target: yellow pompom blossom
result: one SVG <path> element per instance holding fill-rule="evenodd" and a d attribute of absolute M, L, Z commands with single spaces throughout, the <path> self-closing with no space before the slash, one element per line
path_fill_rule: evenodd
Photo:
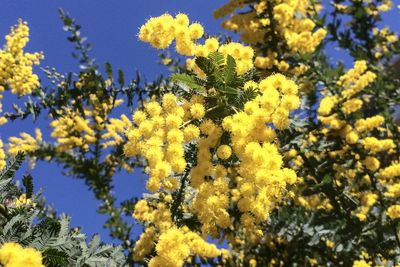
<path fill-rule="evenodd" d="M 322 196 L 314 194 L 315 195 L 308 196 L 302 197 L 304 196 L 299 196 L 295 198 L 295 203 L 309 210 L 320 210 L 331 211 L 333 208 L 328 199 L 322 197 Z"/>
<path fill-rule="evenodd" d="M 365 193 L 361 198 L 361 206 L 355 215 L 360 221 L 365 221 L 367 217 L 367 215 L 372 206 L 375 204 L 378 199 L 378 195 L 373 193 L 367 192 L 369 193 Z"/>
<path fill-rule="evenodd" d="M 357 111 L 362 107 L 363 101 L 354 97 L 375 80 L 376 76 L 373 72 L 367 70 L 367 65 L 366 61 L 356 61 L 353 68 L 339 78 L 337 85 L 343 88 L 340 94 L 330 96 L 326 96 L 320 101 L 320 105 L 318 109 L 319 119 L 323 124 L 335 130 L 343 129 L 344 135 L 349 144 L 354 144 L 357 142 L 359 134 L 361 133 L 379 126 L 383 121 L 383 117 L 379 115 L 369 118 L 357 120 L 354 125 L 357 132 L 354 132 L 351 125 L 346 125 L 345 121 L 340 119 L 338 113 L 333 113 L 335 107 L 340 106 L 343 113 L 347 115 Z"/>
<path fill-rule="evenodd" d="M 17 25 L 11 27 L 11 33 L 5 37 L 6 42 L 2 49 L 0 47 L 0 101 L 3 97 L 2 93 L 6 90 L 11 89 L 11 93 L 21 96 L 31 93 L 36 88 L 39 86 L 39 79 L 37 75 L 33 73 L 33 66 L 38 65 L 40 60 L 44 58 L 42 53 L 28 53 L 23 51 L 29 39 L 29 29 L 27 23 L 19 20 Z M 0 116 L 0 125 L 6 124 L 7 120 L 4 116 Z M 2 106 L 0 102 L 0 113 L 2 110 Z"/>
<path fill-rule="evenodd" d="M 308 1 L 283 1 L 272 9 L 274 18 L 277 22 L 278 29 L 284 37 L 288 45 L 292 52 L 309 53 L 314 51 L 326 35 L 326 30 L 321 28 L 313 32 L 316 25 L 311 19 L 307 18 L 307 10 L 309 13 L 312 3 Z"/>
<path fill-rule="evenodd" d="M 363 101 L 355 98 L 356 99 L 351 99 L 343 103 L 342 110 L 345 114 L 349 114 L 357 111 L 362 107 L 363 103 Z"/>
<path fill-rule="evenodd" d="M 20 133 L 20 138 L 18 137 L 11 137 L 7 140 L 9 141 L 8 148 L 8 152 L 11 156 L 15 156 L 18 152 L 24 152 L 28 154 L 32 154 L 34 152 L 38 149 L 40 144 L 42 141 L 42 134 L 40 130 L 41 129 L 36 129 L 35 132 L 36 136 L 35 138 L 30 135 L 29 134 L 24 132 Z"/>
<path fill-rule="evenodd" d="M 352 267 L 371 267 L 371 264 L 367 262 L 364 260 L 356 260 L 355 262 L 354 260 Z"/>
<path fill-rule="evenodd" d="M 33 65 L 38 65 L 40 60 L 44 58 L 41 53 L 24 53 L 23 50 L 29 40 L 29 29 L 26 22 L 19 20 L 18 24 L 11 28 L 11 33 L 6 36 L 6 43 L 3 49 L 0 49 L 0 92 L 4 91 L 5 86 L 9 86 L 13 94 L 24 95 L 31 93 L 33 89 L 39 86 L 39 81 L 38 76 L 32 73 L 32 69 Z"/>
<path fill-rule="evenodd" d="M 196 126 L 192 124 L 190 124 L 185 127 L 183 131 L 185 140 L 187 142 L 192 141 L 196 139 L 200 136 L 200 129 Z"/>
<path fill-rule="evenodd" d="M 357 133 L 353 131 L 349 131 L 351 132 L 347 133 L 345 138 L 347 143 L 350 144 L 356 144 L 359 139 L 359 137 Z"/>
<path fill-rule="evenodd" d="M 0 138 L 0 172 L 6 165 L 6 155 L 4 149 L 3 141 Z"/>
<path fill-rule="evenodd" d="M 387 210 L 387 214 L 391 219 L 395 219 L 400 218 L 400 205 L 392 205 L 394 206 L 390 206 Z"/>
<path fill-rule="evenodd" d="M 380 165 L 380 161 L 375 157 L 371 156 L 367 156 L 364 161 L 364 163 L 367 169 L 373 171 L 375 171 L 379 169 Z"/>
<path fill-rule="evenodd" d="M 134 250 L 133 251 L 133 257 L 135 261 L 137 261 L 141 260 L 148 254 L 149 254 L 154 247 L 154 242 L 156 238 L 156 231 L 153 227 L 149 227 L 141 234 L 140 238 L 136 241 Z"/>
<path fill-rule="evenodd" d="M 372 16 L 376 17 L 380 15 L 379 13 L 386 12 L 393 8 L 393 1 L 391 0 L 376 1 L 363 0 L 359 0 L 361 1 L 356 1 L 350 4 L 333 4 L 333 5 L 338 12 L 344 14 L 350 14 L 355 11 L 354 10 L 351 4 L 358 4 L 359 7 L 363 7 L 368 14 Z"/>
<path fill-rule="evenodd" d="M 232 150 L 229 146 L 225 145 L 220 145 L 222 146 L 219 146 L 216 153 L 218 157 L 219 158 L 223 160 L 230 158 L 231 154 L 232 154 Z"/>
<path fill-rule="evenodd" d="M 398 41 L 398 36 L 394 33 L 387 27 L 385 27 L 381 29 L 375 28 L 373 30 L 373 34 L 375 38 L 377 41 L 374 48 L 374 57 L 378 59 L 383 57 L 389 54 L 394 49 L 395 45 Z"/>
<path fill-rule="evenodd" d="M 190 24 L 189 18 L 184 14 L 179 14 L 174 17 L 169 14 L 164 14 L 160 16 L 151 18 L 140 28 L 139 39 L 144 42 L 150 43 L 154 48 L 161 49 L 165 49 L 171 45 L 174 40 L 177 53 L 187 56 L 201 56 L 206 57 L 212 52 L 218 51 L 225 55 L 230 55 L 235 59 L 237 67 L 236 70 L 238 75 L 245 73 L 253 67 L 253 59 L 254 53 L 252 48 L 238 43 L 232 42 L 221 46 L 216 38 L 210 38 L 206 39 L 204 44 L 197 43 L 197 40 L 203 37 L 204 33 L 203 27 L 198 23 L 194 23 Z M 197 66 L 193 58 L 187 59 L 187 68 L 201 76 L 205 75 Z"/>
<path fill-rule="evenodd" d="M 243 89 L 246 91 L 251 89 L 255 89 L 259 86 L 258 85 L 255 81 L 249 80 L 251 81 L 248 81 L 244 84 Z"/>
<path fill-rule="evenodd" d="M 199 103 L 196 103 L 192 105 L 190 109 L 191 116 L 195 119 L 202 119 L 204 117 L 205 113 L 205 109 L 203 105 Z"/>
<path fill-rule="evenodd" d="M 5 267 L 42 267 L 46 266 L 42 263 L 42 254 L 38 251 L 33 248 L 23 248 L 20 244 L 16 243 L 4 243 L 0 248 L 0 263 Z"/>

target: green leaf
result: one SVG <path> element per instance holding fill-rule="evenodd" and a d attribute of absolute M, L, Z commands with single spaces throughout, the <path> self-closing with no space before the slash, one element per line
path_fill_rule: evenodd
<path fill-rule="evenodd" d="M 224 64 L 225 62 L 225 58 L 223 54 L 219 52 L 211 52 L 208 56 L 209 60 L 210 58 L 211 60 L 216 66 L 220 66 Z"/>
<path fill-rule="evenodd" d="M 10 240 L 14 237 L 15 231 L 19 226 L 21 224 L 22 218 L 23 216 L 19 214 L 10 219 L 3 228 L 2 234 L 5 238 L 6 240 Z"/>
<path fill-rule="evenodd" d="M 60 217 L 59 224 L 60 222 L 60 227 L 59 236 L 62 237 L 67 235 L 69 231 L 70 216 L 69 218 L 66 214 L 61 214 Z"/>
<path fill-rule="evenodd" d="M 118 82 L 122 88 L 124 86 L 125 80 L 124 74 L 122 70 L 118 70 Z"/>
<path fill-rule="evenodd" d="M 252 100 L 258 95 L 258 91 L 254 88 L 255 89 L 249 89 L 244 91 L 240 90 L 238 90 L 238 92 L 237 97 L 233 98 L 232 104 L 237 108 L 241 110 L 242 109 L 243 109 L 245 103 L 251 100 Z"/>
<path fill-rule="evenodd" d="M 34 185 L 33 184 L 33 179 L 31 175 L 30 174 L 22 176 L 24 177 L 22 181 L 26 191 L 26 196 L 27 198 L 31 198 L 33 194 Z"/>
<path fill-rule="evenodd" d="M 224 69 L 223 73 L 226 84 L 230 84 L 234 79 L 236 76 L 236 63 L 233 57 L 229 55 L 227 57 L 227 63 Z"/>
<path fill-rule="evenodd" d="M 108 62 L 105 63 L 106 73 L 108 78 L 111 79 L 113 78 L 113 72 L 111 64 Z"/>
<path fill-rule="evenodd" d="M 326 174 L 323 178 L 321 183 L 324 184 L 330 184 L 332 180 L 331 176 L 328 174 Z"/>
<path fill-rule="evenodd" d="M 238 93 L 238 89 L 233 87 L 228 86 L 224 86 L 216 89 L 222 93 L 232 95 L 237 95 Z"/>
<path fill-rule="evenodd" d="M 11 160 L 1 172 L 0 175 L 0 180 L 10 179 L 13 178 L 13 177 L 15 173 L 20 167 L 25 158 L 25 157 L 24 153 L 20 152 L 18 152 L 14 159 Z"/>
<path fill-rule="evenodd" d="M 211 60 L 205 57 L 197 57 L 195 60 L 196 65 L 208 76 L 210 76 L 216 73 L 217 71 L 216 65 L 213 64 L 215 63 Z"/>
<path fill-rule="evenodd" d="M 68 261 L 69 256 L 66 252 L 57 250 L 58 249 L 50 248 L 48 249 L 46 249 L 43 253 L 43 263 L 47 266 L 52 266 L 56 267 L 61 266 L 59 267 L 66 266 L 69 264 L 69 259 Z"/>
<path fill-rule="evenodd" d="M 98 247 L 100 244 L 100 239 L 99 235 L 94 235 L 92 239 L 89 244 L 88 251 L 89 254 L 94 254 L 98 248 Z"/>
<path fill-rule="evenodd" d="M 197 90 L 204 91 L 205 89 L 205 87 L 197 83 L 196 78 L 187 74 L 176 73 L 171 76 L 171 80 L 179 84 L 180 83 L 187 86 L 192 89 Z"/>

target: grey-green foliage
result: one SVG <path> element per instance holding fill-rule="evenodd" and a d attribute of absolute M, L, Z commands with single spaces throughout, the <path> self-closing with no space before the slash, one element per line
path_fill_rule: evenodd
<path fill-rule="evenodd" d="M 126 261 L 126 256 L 124 255 L 120 246 L 107 245 L 102 243 L 98 235 L 94 235 L 88 243 L 87 236 L 76 229 L 71 229 L 69 225 L 71 218 L 63 214 L 59 216 L 55 216 L 49 212 L 44 204 L 44 200 L 38 195 L 33 194 L 31 197 L 32 202 L 16 206 L 15 201 L 23 192 L 12 179 L 15 173 L 23 162 L 24 158 L 24 154 L 18 154 L 14 159 L 10 161 L 0 174 L 0 245 L 9 242 L 15 242 L 20 244 L 25 247 L 32 247 L 42 252 L 43 258 L 43 263 L 47 266 L 86 266 L 90 267 L 105 266 L 124 266 Z M 33 186 L 31 176 L 25 176 L 23 184 L 29 187 L 24 190 L 27 195 Z"/>
<path fill-rule="evenodd" d="M 229 55 L 225 56 L 219 52 L 212 52 L 206 57 L 197 57 L 195 60 L 196 64 L 205 74 L 205 78 L 200 78 L 193 73 L 176 73 L 171 76 L 171 80 L 177 84 L 181 92 L 190 96 L 193 91 L 204 96 L 207 104 L 207 108 L 213 110 L 207 113 L 208 116 L 214 119 L 222 118 L 233 114 L 242 109 L 244 104 L 248 101 L 254 99 L 257 95 L 256 88 L 251 88 L 247 90 L 243 90 L 245 83 L 250 80 L 259 80 L 258 73 L 253 69 L 242 75 L 238 75 L 236 71 L 236 63 L 234 58 Z"/>

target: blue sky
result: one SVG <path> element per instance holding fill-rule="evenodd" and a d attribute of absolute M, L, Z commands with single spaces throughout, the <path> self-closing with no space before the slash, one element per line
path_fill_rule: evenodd
<path fill-rule="evenodd" d="M 28 51 L 45 51 L 45 60 L 41 63 L 42 67 L 48 66 L 54 67 L 61 73 L 72 71 L 78 71 L 80 65 L 71 57 L 72 47 L 66 39 L 67 35 L 62 29 L 62 24 L 58 17 L 58 8 L 62 8 L 78 21 L 83 27 L 82 32 L 94 46 L 91 55 L 96 58 L 100 65 L 107 61 L 112 63 L 114 69 L 123 69 L 126 77 L 134 77 L 136 70 L 140 70 L 150 81 L 161 73 L 166 73 L 166 68 L 157 64 L 159 53 L 148 45 L 138 41 L 136 35 L 140 26 L 150 17 L 159 15 L 167 11 L 172 14 L 180 12 L 187 13 L 192 21 L 199 21 L 204 25 L 208 33 L 215 34 L 220 31 L 220 22 L 212 19 L 212 11 L 227 1 L 215 0 L 167 0 L 121 0 L 117 1 L 95 0 L 68 1 L 64 0 L 55 1 L 51 0 L 34 1 L 24 0 L 3 0 L 0 9 L 0 37 L 5 36 L 9 31 L 9 27 L 17 22 L 18 18 L 28 21 L 31 31 L 31 38 L 27 48 Z M 95 212 L 98 203 L 84 185 L 83 181 L 63 176 L 58 166 L 44 162 L 39 162 L 32 172 L 34 176 L 36 187 L 44 190 L 43 194 L 49 203 L 53 204 L 58 211 L 73 215 L 72 224 L 82 226 L 84 231 L 90 235 L 99 231 L 103 240 L 110 241 L 106 231 L 101 226 L 106 219 Z M 145 178 L 138 172 L 134 174 L 118 174 L 115 178 L 116 194 L 122 198 L 134 195 L 139 196 L 142 192 Z M 45 133 L 49 133 L 48 121 L 40 120 L 36 126 L 29 121 L 14 123 L 0 129 L 0 134 L 3 140 L 14 134 L 23 131 L 33 134 L 33 128 L 39 126 Z M 400 26 L 398 22 L 398 9 L 384 15 L 385 22 L 398 32 Z M 13 102 L 13 98 L 7 98 L 7 94 L 4 101 L 7 107 Z M 340 58 L 342 54 L 332 51 L 333 60 Z M 37 67 L 36 73 L 41 73 Z M 29 171 L 26 166 L 24 172 Z M 49 82 L 43 78 L 44 83 Z"/>

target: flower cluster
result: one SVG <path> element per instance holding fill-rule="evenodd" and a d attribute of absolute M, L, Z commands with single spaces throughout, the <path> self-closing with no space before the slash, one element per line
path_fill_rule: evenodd
<path fill-rule="evenodd" d="M 288 71 L 290 66 L 285 58 L 297 53 L 302 54 L 314 52 L 325 36 L 327 31 L 321 28 L 317 28 L 315 22 L 309 18 L 316 12 L 320 7 L 311 1 L 292 1 L 288 0 L 270 1 L 247 1 L 246 4 L 242 1 L 230 0 L 229 2 L 214 12 L 214 17 L 219 18 L 232 14 L 230 18 L 221 25 L 226 29 L 234 31 L 239 33 L 241 38 L 245 43 L 249 43 L 256 51 L 256 55 L 255 66 L 261 69 L 271 69 L 276 68 L 282 71 Z M 306 67 L 302 64 L 290 70 L 296 74 L 300 74 L 306 71 Z M 243 12 L 236 12 L 237 9 L 244 9 L 245 6 L 249 6 L 251 11 Z"/>
<path fill-rule="evenodd" d="M 273 16 L 277 23 L 277 27 L 280 34 L 284 37 L 289 48 L 294 53 L 298 52 L 302 54 L 314 52 L 316 48 L 322 41 L 326 34 L 326 30 L 320 28 L 313 32 L 316 27 L 315 23 L 307 17 L 310 12 L 313 4 L 309 1 L 280 1 L 282 2 L 273 7 Z"/>
<path fill-rule="evenodd" d="M 56 149 L 61 152 L 70 150 L 76 148 L 80 148 L 86 151 L 89 149 L 89 144 L 93 144 L 96 140 L 95 133 L 89 120 L 84 118 L 81 114 L 70 109 L 65 109 L 63 116 L 56 119 L 51 122 L 50 125 L 54 129 L 51 135 L 52 137 L 57 139 L 58 144 Z"/>
<path fill-rule="evenodd" d="M 216 257 L 220 255 L 220 251 L 214 246 L 216 245 L 209 244 L 196 234 L 186 229 L 171 228 L 167 230 L 167 231 L 160 235 L 158 242 L 155 248 L 157 256 L 153 257 L 149 262 L 149 267 L 156 266 L 181 266 L 184 264 L 184 260 L 188 258 L 191 253 L 205 257 Z"/>
<path fill-rule="evenodd" d="M 396 200 L 399 194 L 399 184 L 397 180 L 400 175 L 400 165 L 396 156 L 398 145 L 394 140 L 392 134 L 384 128 L 386 121 L 382 114 L 377 114 L 364 118 L 360 117 L 364 108 L 369 108 L 363 105 L 369 101 L 365 90 L 372 85 L 376 78 L 376 74 L 368 70 L 366 61 L 356 61 L 353 68 L 339 78 L 336 85 L 341 89 L 323 97 L 318 108 L 319 120 L 322 124 L 322 128 L 310 134 L 310 138 L 305 143 L 313 144 L 323 140 L 340 140 L 340 146 L 332 150 L 326 149 L 321 153 L 317 154 L 310 151 L 305 154 L 305 158 L 321 161 L 331 161 L 335 183 L 337 187 L 346 186 L 346 190 L 358 201 L 359 205 L 351 213 L 361 221 L 367 221 L 372 208 L 379 204 L 379 198 L 384 194 L 388 199 L 388 203 L 393 205 L 379 207 L 387 210 L 387 215 L 391 218 L 397 218 L 398 207 Z M 311 197 L 308 197 L 308 201 L 304 202 L 299 201 L 299 205 L 310 206 Z M 298 163 L 292 160 L 293 164 L 299 167 L 303 163 L 303 159 L 298 159 Z M 379 192 L 377 188 L 382 188 L 383 192 Z M 291 158 L 296 159 L 295 154 Z"/>
<path fill-rule="evenodd" d="M 3 49 L 0 49 L 0 91 L 4 90 L 6 85 L 10 87 L 13 94 L 24 95 L 31 93 L 33 89 L 39 86 L 38 76 L 32 73 L 32 69 L 33 65 L 38 65 L 40 60 L 44 58 L 41 53 L 24 53 L 23 50 L 29 40 L 29 29 L 26 22 L 20 20 L 18 24 L 11 28 L 11 33 L 6 36 L 6 44 Z"/>
<path fill-rule="evenodd" d="M 393 4 L 392 0 L 374 1 L 369 1 L 361 0 L 350 4 L 334 3 L 333 5 L 338 12 L 344 14 L 350 14 L 355 11 L 354 5 L 356 2 L 359 7 L 361 5 L 369 15 L 376 17 L 378 17 L 379 13 L 386 12 L 392 9 L 393 5 Z"/>
<path fill-rule="evenodd" d="M 133 116 L 134 125 L 126 134 L 128 141 L 124 147 L 124 151 L 127 156 L 142 156 L 147 162 L 146 172 L 150 175 L 147 184 L 148 190 L 154 193 L 159 201 L 141 200 L 135 206 L 134 218 L 149 226 L 136 244 L 134 251 L 135 259 L 139 260 L 145 257 L 155 248 L 158 256 L 151 258 L 149 264 L 157 264 L 161 262 L 170 266 L 181 266 L 189 255 L 199 255 L 205 257 L 216 257 L 220 252 L 204 241 L 204 236 L 223 237 L 233 244 L 242 239 L 246 242 L 254 242 L 263 236 L 261 225 L 268 217 L 269 213 L 281 199 L 287 186 L 296 182 L 297 177 L 294 171 L 283 167 L 283 160 L 276 142 L 276 129 L 283 130 L 289 126 L 288 116 L 291 111 L 299 107 L 298 88 L 296 83 L 277 73 L 259 82 L 248 81 L 241 90 L 254 90 L 258 93 L 255 98 L 244 103 L 243 109 L 231 115 L 209 115 L 215 107 L 208 103 L 206 98 L 196 93 L 188 99 L 168 93 L 163 96 L 160 105 L 155 98 L 146 103 L 143 110 L 137 110 Z M 238 43 L 230 43 L 220 46 L 215 38 L 206 39 L 204 45 L 194 44 L 195 37 L 190 35 L 189 21 L 185 15 L 180 14 L 173 18 L 169 14 L 150 19 L 141 29 L 139 36 L 141 40 L 151 43 L 155 48 L 164 48 L 170 45 L 175 37 L 177 52 L 182 54 L 207 57 L 209 53 L 217 51 L 225 55 L 231 55 L 236 63 L 238 74 L 242 74 L 252 67 L 253 50 Z M 171 237 L 184 243 L 188 231 L 176 226 L 174 221 L 180 217 L 177 208 L 192 213 L 200 223 L 199 231 L 190 232 L 191 239 L 202 245 L 203 249 L 196 249 L 188 242 L 181 246 L 166 246 L 170 250 L 164 251 L 164 244 Z M 188 59 L 188 68 L 201 76 L 205 76 L 196 65 L 194 59 Z M 182 53 L 182 45 L 192 42 L 192 48 Z M 224 231 L 233 228 L 239 230 L 233 234 L 225 235 Z M 181 27 L 188 27 L 185 38 L 180 32 Z M 194 156 L 194 162 L 185 160 Z M 233 210 L 240 210 L 239 217 Z M 203 246 L 211 246 L 207 251 Z"/>
<path fill-rule="evenodd" d="M 12 156 L 16 156 L 18 152 L 23 152 L 28 154 L 32 154 L 34 152 L 38 149 L 40 144 L 42 141 L 42 135 L 41 130 L 37 128 L 35 131 L 36 136 L 34 137 L 33 137 L 27 133 L 23 132 L 20 133 L 21 138 L 17 137 L 11 137 L 7 140 L 9 141 L 8 148 L 8 154 Z"/>
<path fill-rule="evenodd" d="M 189 19 L 186 14 L 179 14 L 175 16 L 175 18 L 168 14 L 165 14 L 158 17 L 150 18 L 140 29 L 139 38 L 143 41 L 149 43 L 154 47 L 158 49 L 164 49 L 170 46 L 173 41 L 177 41 L 175 46 L 177 53 L 188 56 L 205 57 L 212 52 L 218 51 L 225 55 L 230 55 L 235 59 L 237 67 L 236 71 L 240 75 L 250 70 L 253 66 L 253 57 L 254 53 L 252 48 L 238 43 L 232 42 L 227 44 L 221 45 L 216 38 L 207 38 L 203 44 L 198 44 L 197 40 L 204 36 L 204 28 L 198 23 L 194 23 L 190 24 Z M 201 76 L 205 76 L 197 66 L 193 58 L 187 59 L 187 65 L 188 69 L 193 70 Z"/>
<path fill-rule="evenodd" d="M 337 130 L 342 129 L 341 134 L 348 138 L 352 142 L 357 141 L 352 127 L 348 125 L 346 126 L 344 121 L 340 119 L 337 113 L 331 113 L 337 105 L 341 105 L 343 113 L 348 115 L 354 113 L 363 107 L 363 100 L 358 98 L 355 96 L 375 80 L 376 76 L 373 72 L 367 70 L 367 65 L 365 61 L 357 61 L 354 66 L 355 67 L 339 78 L 337 85 L 343 88 L 339 95 L 326 96 L 321 101 L 318 109 L 319 119 L 323 124 L 328 126 L 333 129 Z M 355 126 L 359 133 L 363 131 L 363 125 L 367 125 L 371 126 L 371 124 L 375 125 L 375 123 L 381 121 L 381 117 L 378 116 L 361 120 L 355 123 Z"/>
<path fill-rule="evenodd" d="M 183 145 L 185 141 L 190 141 L 199 137 L 199 129 L 191 125 L 183 125 L 184 118 L 189 116 L 194 118 L 201 119 L 205 112 L 203 105 L 194 105 L 185 113 L 185 109 L 178 103 L 177 98 L 172 94 L 168 93 L 163 96 L 162 106 L 155 99 L 145 104 L 144 111 L 139 110 L 134 113 L 133 118 L 135 126 L 128 130 L 127 135 L 128 143 L 124 146 L 124 151 L 127 156 L 133 156 L 142 155 L 147 161 L 147 171 L 150 177 L 147 183 L 147 188 L 152 192 L 158 191 L 161 187 L 172 190 L 179 186 L 178 181 L 173 175 L 181 173 L 186 169 L 186 162 L 184 156 L 184 149 Z"/>
<path fill-rule="evenodd" d="M 397 204 L 395 205 L 390 206 L 387 210 L 387 214 L 391 219 L 395 219 L 400 218 L 400 205 Z"/>
<path fill-rule="evenodd" d="M 46 266 L 42 263 L 42 257 L 41 253 L 33 248 L 23 248 L 20 244 L 16 243 L 6 243 L 1 246 L 0 251 L 0 263 L 5 267 L 23 267 L 27 266 L 34 267 L 42 267 Z"/>
<path fill-rule="evenodd" d="M 24 49 L 29 39 L 29 29 L 26 22 L 19 20 L 18 24 L 11 28 L 11 33 L 6 36 L 6 43 L 2 49 L 0 49 L 0 100 L 2 99 L 4 90 L 11 88 L 11 92 L 20 96 L 21 96 L 31 93 L 33 89 L 37 88 L 39 85 L 39 80 L 37 75 L 32 73 L 32 69 L 34 65 L 38 65 L 40 60 L 44 58 L 42 53 L 25 53 Z M 0 117 L 0 125 L 5 124 L 8 120 L 4 117 Z M 0 102 L 0 113 L 2 110 L 2 106 Z"/>
<path fill-rule="evenodd" d="M 17 198 L 16 198 L 14 202 L 16 207 L 20 207 L 20 206 L 33 204 L 32 201 L 32 199 L 28 198 L 27 198 L 26 194 L 22 194 Z"/>
<path fill-rule="evenodd" d="M 259 82 L 249 81 L 240 90 L 255 90 L 257 96 L 244 103 L 243 109 L 229 115 L 217 114 L 211 115 L 214 108 L 204 96 L 194 93 L 190 98 L 178 97 L 170 93 L 164 94 L 159 104 L 156 97 L 144 104 L 143 108 L 136 111 L 133 116 L 133 126 L 126 132 L 127 142 L 124 147 L 125 156 L 142 156 L 147 162 L 145 171 L 150 175 L 146 187 L 159 201 L 141 200 L 135 206 L 134 217 L 149 226 L 140 238 L 134 250 L 135 259 L 144 259 L 153 248 L 153 242 L 158 256 L 152 258 L 149 263 L 155 266 L 161 262 L 170 266 L 181 266 L 188 255 L 199 255 L 205 257 L 214 257 L 220 253 L 215 247 L 204 241 L 204 236 L 230 238 L 222 233 L 230 228 L 239 229 L 234 235 L 252 243 L 263 236 L 261 225 L 268 217 L 269 213 L 282 198 L 288 185 L 294 184 L 298 178 L 293 170 L 283 167 L 283 161 L 276 138 L 276 130 L 285 130 L 289 125 L 289 113 L 299 107 L 298 87 L 293 81 L 280 74 L 274 74 Z M 190 231 L 177 227 L 175 221 L 179 216 L 176 206 L 180 209 L 192 213 L 200 223 L 199 231 Z M 182 245 L 172 247 L 167 244 L 173 240 L 182 240 Z M 240 212 L 238 217 L 235 210 Z M 185 159 L 195 157 L 189 161 Z"/>
<path fill-rule="evenodd" d="M 113 108 L 119 105 L 124 101 L 120 100 L 116 100 L 113 104 L 112 98 L 102 101 L 95 95 L 91 93 L 90 98 L 90 104 L 83 108 L 83 114 L 75 108 L 65 108 L 59 111 L 58 117 L 53 120 L 50 125 L 53 129 L 51 136 L 57 140 L 57 151 L 63 152 L 75 149 L 80 149 L 84 151 L 88 151 L 90 146 L 98 142 L 102 148 L 119 144 L 123 141 L 122 134 L 125 130 L 131 126 L 130 120 L 124 115 L 119 118 L 109 118 L 109 114 Z"/>
<path fill-rule="evenodd" d="M 135 205 L 134 218 L 143 223 L 150 223 L 154 225 L 147 228 L 136 243 L 133 253 L 136 261 L 142 260 L 154 249 L 158 254 L 149 260 L 149 266 L 182 266 L 189 256 L 194 254 L 203 257 L 215 257 L 220 255 L 221 251 L 213 244 L 208 243 L 196 233 L 191 231 L 185 226 L 179 228 L 173 225 L 171 213 L 165 203 L 156 203 L 146 200 L 141 200 Z M 164 195 L 164 200 L 169 203 L 171 195 Z"/>
<path fill-rule="evenodd" d="M 390 53 L 394 48 L 394 47 L 398 41 L 398 36 L 387 27 L 385 27 L 381 29 L 377 28 L 374 28 L 373 33 L 376 40 L 376 44 L 374 48 L 374 54 L 375 58 L 379 58 L 378 59 L 390 54 Z"/>

